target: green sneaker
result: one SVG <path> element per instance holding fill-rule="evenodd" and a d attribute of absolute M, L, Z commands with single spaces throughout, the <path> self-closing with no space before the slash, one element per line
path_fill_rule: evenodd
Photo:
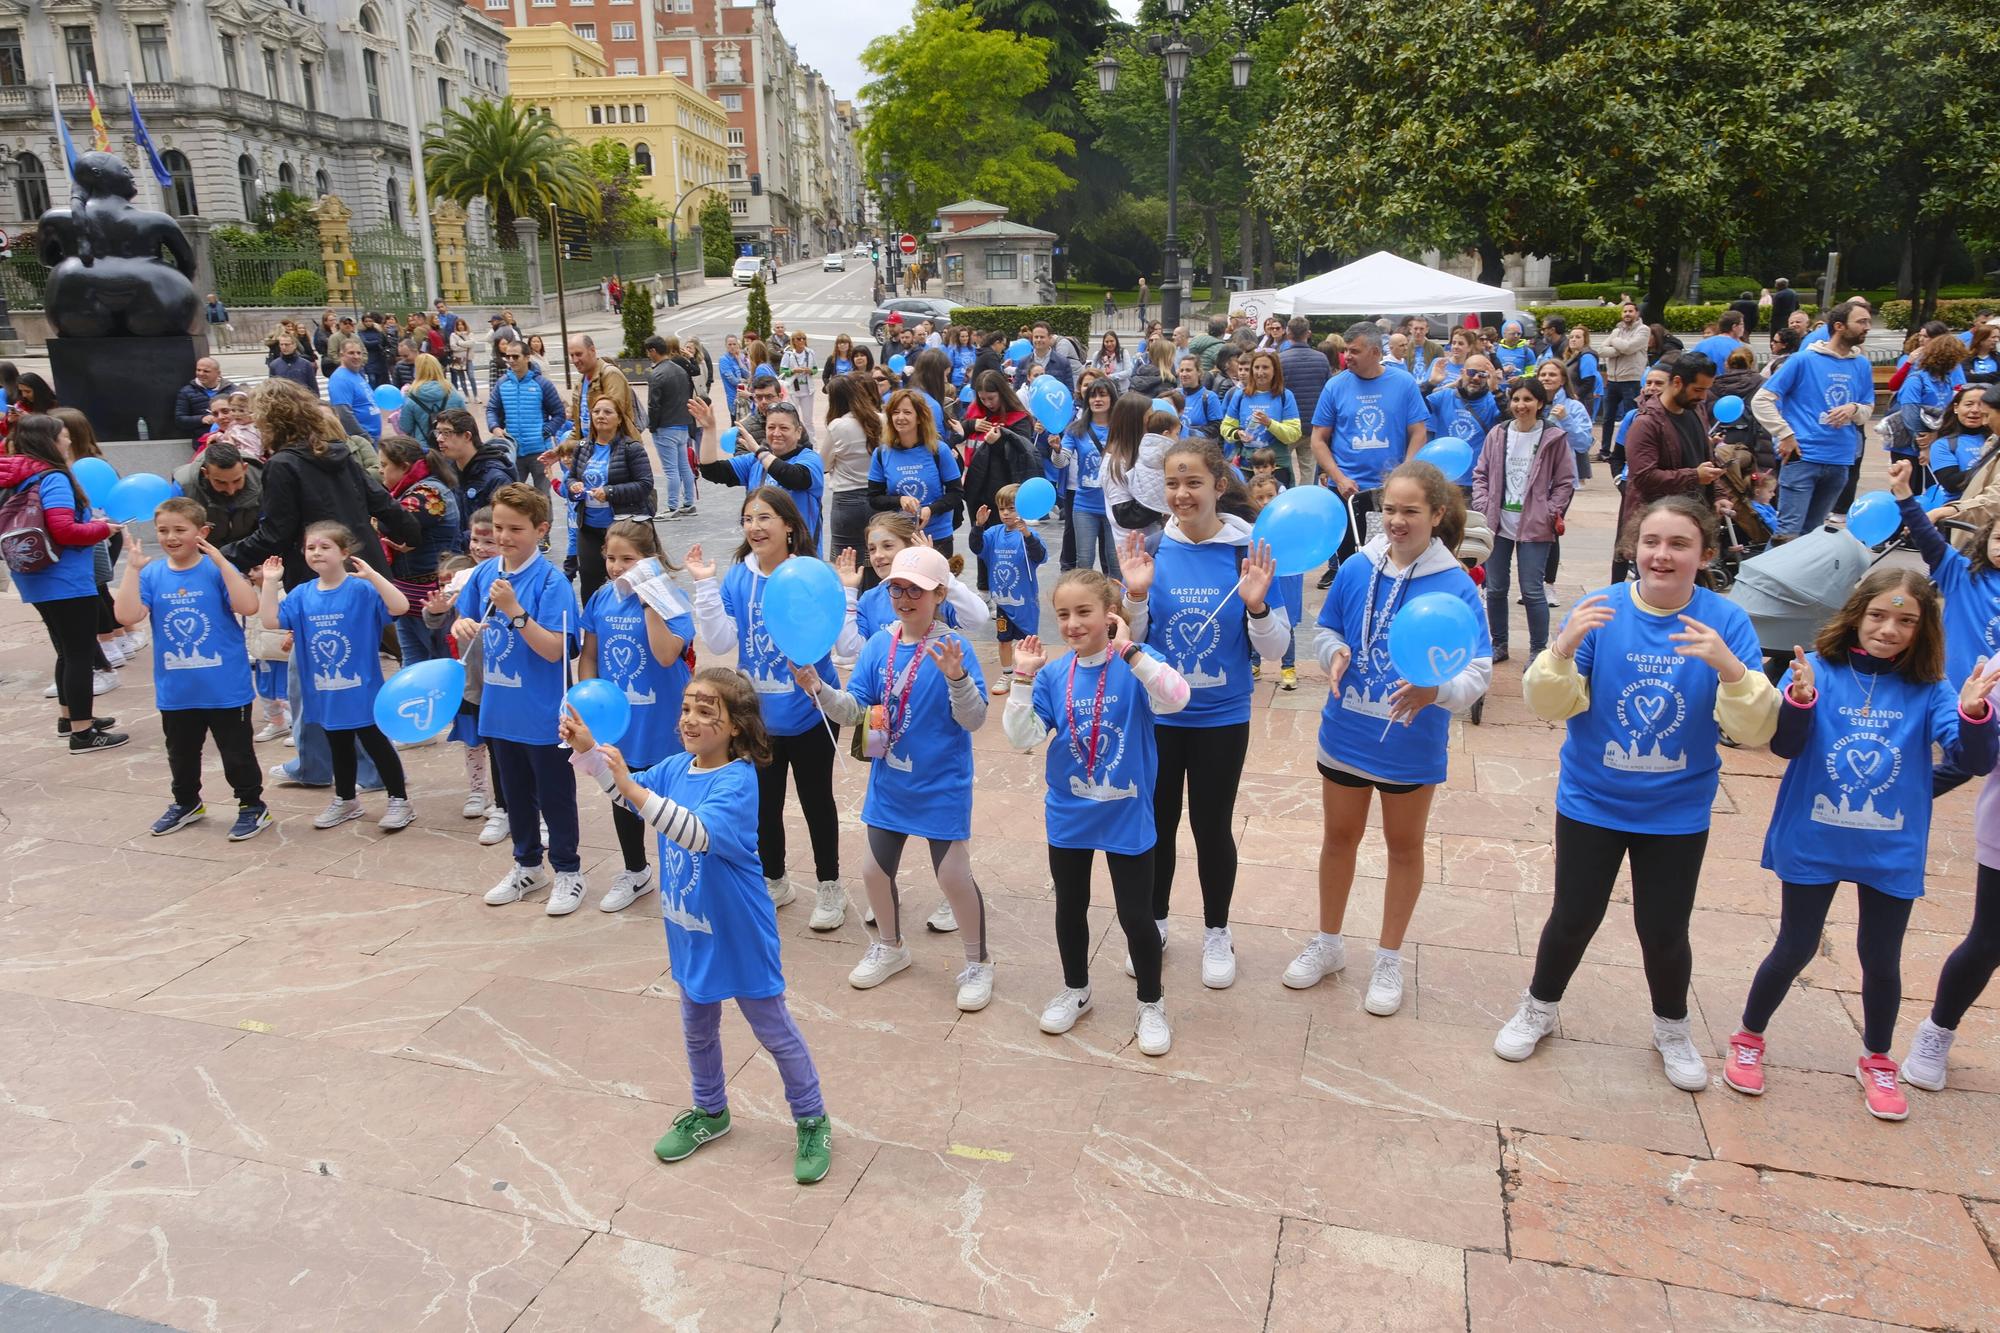
<path fill-rule="evenodd" d="M 797 1145 L 794 1174 L 797 1182 L 803 1184 L 816 1183 L 825 1177 L 830 1169 L 831 1161 L 829 1120 L 823 1115 L 804 1118 L 797 1121 Z"/>
<path fill-rule="evenodd" d="M 688 1110 L 676 1118 L 668 1132 L 654 1146 L 655 1156 L 663 1162 L 676 1162 L 687 1158 L 707 1143 L 727 1133 L 731 1124 L 730 1113 L 726 1107 L 718 1113 L 711 1114 L 698 1108 Z"/>

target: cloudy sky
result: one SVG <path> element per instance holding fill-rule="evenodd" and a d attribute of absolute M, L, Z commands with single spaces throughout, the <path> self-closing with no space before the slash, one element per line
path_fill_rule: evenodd
<path fill-rule="evenodd" d="M 780 28 L 799 51 L 802 58 L 824 74 L 838 97 L 854 98 L 867 78 L 860 64 L 860 52 L 872 39 L 905 25 L 912 9 L 909 0 L 777 0 L 776 13 Z M 1112 0 L 1112 9 L 1129 20 L 1138 8 L 1139 0 Z"/>

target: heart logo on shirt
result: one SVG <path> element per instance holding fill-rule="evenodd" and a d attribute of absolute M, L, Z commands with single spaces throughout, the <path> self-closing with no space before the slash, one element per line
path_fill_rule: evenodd
<path fill-rule="evenodd" d="M 1189 613 L 1170 627 L 1169 638 L 1184 657 L 1192 658 L 1201 657 L 1207 648 L 1209 623 Z"/>
<path fill-rule="evenodd" d="M 1874 750 L 1849 749 L 1845 752 L 1844 760 L 1857 779 L 1864 783 L 1870 782 L 1880 768 L 1883 760 L 1881 752 Z"/>
<path fill-rule="evenodd" d="M 1369 656 L 1369 664 L 1375 677 L 1392 677 L 1395 673 L 1393 658 L 1385 642 L 1373 648 Z"/>
<path fill-rule="evenodd" d="M 1470 652 L 1466 649 L 1447 650 L 1441 647 L 1431 647 L 1427 654 L 1428 664 L 1433 674 L 1447 679 L 1456 675 L 1464 668 L 1470 657 Z"/>
<path fill-rule="evenodd" d="M 1666 710 L 1668 699 L 1661 695 L 1639 695 L 1633 699 L 1633 709 L 1645 726 L 1651 727 L 1657 724 Z"/>
<path fill-rule="evenodd" d="M 630 679 L 636 672 L 636 654 L 632 646 L 627 642 L 619 641 L 610 645 L 607 654 L 613 668 L 613 674 L 620 679 Z"/>
<path fill-rule="evenodd" d="M 349 643 L 342 634 L 326 632 L 314 636 L 311 642 L 311 652 L 314 660 L 328 671 L 336 671 L 346 662 L 351 650 Z"/>
<path fill-rule="evenodd" d="M 191 612 L 180 612 L 169 616 L 165 623 L 169 637 L 184 649 L 193 647 L 203 635 L 205 626 L 202 618 Z"/>

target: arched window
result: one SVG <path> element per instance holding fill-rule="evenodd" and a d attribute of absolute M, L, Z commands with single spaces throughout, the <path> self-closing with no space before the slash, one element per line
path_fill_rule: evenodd
<path fill-rule="evenodd" d="M 380 22 L 379 17 L 372 5 L 365 5 L 360 9 L 359 20 L 362 30 L 366 33 L 372 35 L 380 35 Z"/>
<path fill-rule="evenodd" d="M 199 212 L 194 180 L 190 164 L 184 154 L 177 150 L 167 150 L 162 155 L 162 164 L 167 168 L 172 184 L 172 209 L 177 216 L 194 216 Z"/>
<path fill-rule="evenodd" d="M 32 223 L 50 207 L 46 173 L 40 159 L 32 153 L 22 152 L 15 159 L 17 204 L 24 222 Z"/>
<path fill-rule="evenodd" d="M 326 172 L 322 169 L 314 171 L 315 198 L 324 197 L 330 193 L 330 183 Z"/>
<path fill-rule="evenodd" d="M 654 162 L 653 155 L 648 145 L 642 142 L 634 146 L 632 155 L 636 171 L 640 176 L 651 177 L 654 173 Z"/>
<path fill-rule="evenodd" d="M 398 183 L 392 175 L 386 182 L 386 200 L 387 220 L 391 227 L 398 228 L 402 227 L 400 198 Z"/>
<path fill-rule="evenodd" d="M 451 52 L 449 42 L 441 36 L 434 47 L 434 56 L 441 65 L 450 66 L 452 62 Z"/>
<path fill-rule="evenodd" d="M 259 195 L 256 165 L 248 154 L 239 156 L 237 167 L 244 220 L 254 223 L 260 218 Z"/>
<path fill-rule="evenodd" d="M 288 193 L 296 193 L 297 178 L 295 168 L 289 163 L 281 163 L 278 174 L 278 180 L 280 189 Z"/>

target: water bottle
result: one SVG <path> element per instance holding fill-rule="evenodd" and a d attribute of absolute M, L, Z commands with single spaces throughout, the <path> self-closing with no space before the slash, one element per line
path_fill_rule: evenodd
<path fill-rule="evenodd" d="M 137 438 L 141 441 L 148 441 L 150 438 L 149 427 L 145 418 L 142 415 L 137 422 Z"/>

